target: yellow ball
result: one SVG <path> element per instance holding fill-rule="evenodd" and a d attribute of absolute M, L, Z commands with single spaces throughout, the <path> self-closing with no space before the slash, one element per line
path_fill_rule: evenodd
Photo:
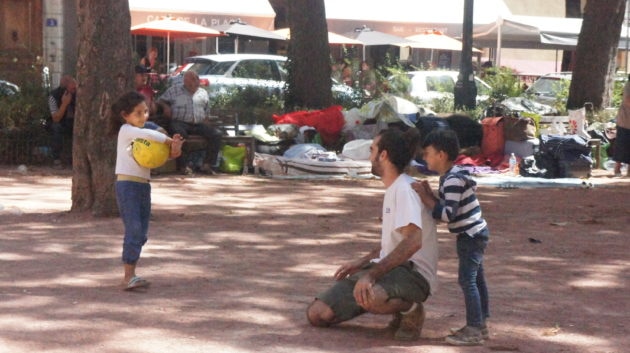
<path fill-rule="evenodd" d="M 132 145 L 132 153 L 133 157 L 138 164 L 143 167 L 152 169 L 157 168 L 165 164 L 168 159 L 171 150 L 167 144 L 141 138 L 136 138 Z"/>

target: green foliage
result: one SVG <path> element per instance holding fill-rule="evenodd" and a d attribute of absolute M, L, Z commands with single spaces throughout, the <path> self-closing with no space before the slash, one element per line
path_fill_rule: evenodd
<path fill-rule="evenodd" d="M 611 99 L 611 106 L 617 108 L 621 106 L 622 99 L 623 97 L 623 88 L 625 84 L 625 80 L 614 80 L 613 83 L 613 91 Z"/>
<path fill-rule="evenodd" d="M 32 83 L 20 86 L 20 93 L 9 96 L 0 96 L 0 163 L 15 164 L 42 162 L 42 160 L 36 160 L 36 156 L 44 159 L 44 155 L 35 155 L 35 147 L 47 145 L 47 132 L 43 126 L 49 115 L 46 90 Z"/>
<path fill-rule="evenodd" d="M 618 108 L 609 108 L 607 109 L 602 109 L 598 111 L 594 111 L 593 114 L 587 114 L 587 120 L 589 124 L 596 123 L 598 126 L 595 128 L 601 131 L 605 130 L 605 124 L 615 120 L 617 114 Z"/>
<path fill-rule="evenodd" d="M 490 100 L 482 102 L 481 102 L 473 109 L 464 109 L 460 111 L 457 111 L 454 113 L 468 115 L 470 118 L 476 121 L 480 121 L 484 118 L 486 109 L 487 109 L 490 104 Z"/>
<path fill-rule="evenodd" d="M 569 94 L 569 90 L 571 81 L 569 80 L 558 80 L 558 82 L 554 83 L 554 92 L 556 92 L 555 97 L 554 103 L 552 106 L 557 109 L 560 115 L 564 115 L 567 114 L 567 110 L 566 105 L 568 98 Z"/>
<path fill-rule="evenodd" d="M 502 67 L 496 68 L 492 67 L 485 70 L 482 79 L 492 87 L 490 94 L 490 98 L 496 99 L 498 102 L 510 97 L 517 97 L 523 93 L 523 88 L 514 70 L 507 67 Z"/>
<path fill-rule="evenodd" d="M 279 92 L 272 93 L 266 88 L 249 86 L 247 87 L 236 87 L 222 88 L 218 93 L 212 92 L 211 109 L 226 109 L 239 111 L 242 118 L 241 120 L 243 124 L 261 124 L 267 126 L 273 124 L 272 115 L 285 113 L 286 109 L 282 94 Z M 350 94 L 343 92 L 333 90 L 333 104 L 340 105 L 345 109 L 349 109 L 361 106 L 364 98 L 360 90 L 353 89 Z M 302 109 L 301 107 L 292 107 L 291 110 L 297 110 Z"/>
<path fill-rule="evenodd" d="M 235 110 L 239 112 L 241 117 L 241 123 L 246 124 L 261 124 L 267 126 L 273 124 L 272 115 L 282 113 L 284 109 L 284 103 L 280 95 L 270 93 L 266 88 L 249 86 L 244 88 L 240 87 L 233 87 L 226 89 L 215 95 L 211 105 L 211 109 L 224 109 Z"/>
<path fill-rule="evenodd" d="M 47 102 L 47 92 L 40 86 L 33 83 L 28 83 L 19 88 L 21 93 L 0 98 L 0 130 L 6 131 L 9 130 L 31 130 L 36 128 L 43 130 L 42 126 L 49 114 Z"/>
<path fill-rule="evenodd" d="M 402 67 L 392 67 L 387 69 L 389 74 L 392 78 L 384 82 L 384 86 L 386 87 L 386 91 L 394 95 L 402 97 L 406 99 L 411 99 L 409 93 L 411 86 L 411 81 L 410 79 Z"/>
<path fill-rule="evenodd" d="M 430 107 L 434 112 L 439 113 L 451 113 L 455 111 L 454 101 L 454 97 L 448 96 L 444 96 L 446 97 L 437 98 L 432 100 L 430 106 Z"/>

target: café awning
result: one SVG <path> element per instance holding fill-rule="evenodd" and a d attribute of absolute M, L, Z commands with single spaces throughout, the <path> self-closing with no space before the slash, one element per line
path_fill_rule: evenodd
<path fill-rule="evenodd" d="M 267 30 L 274 30 L 275 12 L 267 0 L 210 1 L 188 0 L 128 0 L 132 19 L 132 25 L 138 24 L 169 16 L 207 27 L 214 27 L 228 23 L 239 18 L 254 26 Z"/>

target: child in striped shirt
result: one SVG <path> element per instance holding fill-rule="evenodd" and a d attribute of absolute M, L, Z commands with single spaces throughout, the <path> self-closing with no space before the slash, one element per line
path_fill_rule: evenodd
<path fill-rule="evenodd" d="M 460 329 L 453 329 L 452 334 L 446 337 L 446 343 L 458 346 L 466 346 L 481 345 L 488 336 L 486 321 L 489 314 L 488 292 L 484 276 L 483 257 L 489 238 L 487 223 L 482 216 L 480 205 L 475 193 L 476 184 L 467 171 L 454 164 L 459 152 L 459 145 L 456 133 L 449 129 L 439 129 L 430 133 L 423 142 L 424 158 L 429 169 L 440 174 L 438 196 L 435 196 L 427 180 L 414 183 L 413 188 L 419 195 L 423 203 L 431 210 L 434 218 L 448 223 L 448 228 L 451 233 L 457 234 L 457 252 L 459 260 L 458 280 L 464 294 L 466 313 L 466 325 Z"/>

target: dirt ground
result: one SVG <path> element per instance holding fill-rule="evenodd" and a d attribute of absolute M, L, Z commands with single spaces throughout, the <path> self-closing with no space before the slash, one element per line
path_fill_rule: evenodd
<path fill-rule="evenodd" d="M 333 328 L 321 329 L 308 326 L 303 311 L 314 295 L 331 284 L 333 272 L 341 262 L 362 255 L 378 241 L 383 188 L 380 180 L 289 180 L 242 176 L 157 176 L 153 182 L 153 214 L 147 243 L 137 272 L 153 282 L 146 293 L 123 292 L 119 286 L 122 275 L 120 257 L 123 226 L 118 218 L 93 219 L 87 215 L 70 214 L 71 172 L 34 167 L 22 174 L 13 166 L 0 167 L 0 353 L 43 352 L 47 353 L 232 352 L 316 353 L 323 352 L 408 352 L 441 353 L 463 352 L 594 353 L 620 353 L 629 351 L 630 267 L 628 239 L 630 180 L 603 177 L 593 178 L 594 188 L 559 188 L 505 189 L 481 187 L 478 194 L 492 234 L 485 262 L 491 297 L 490 339 L 482 347 L 451 347 L 442 342 L 449 329 L 464 324 L 463 299 L 456 281 L 455 239 L 440 224 L 440 291 L 426 302 L 427 317 L 420 342 L 398 343 L 385 328 L 389 317 L 366 315 Z"/>

